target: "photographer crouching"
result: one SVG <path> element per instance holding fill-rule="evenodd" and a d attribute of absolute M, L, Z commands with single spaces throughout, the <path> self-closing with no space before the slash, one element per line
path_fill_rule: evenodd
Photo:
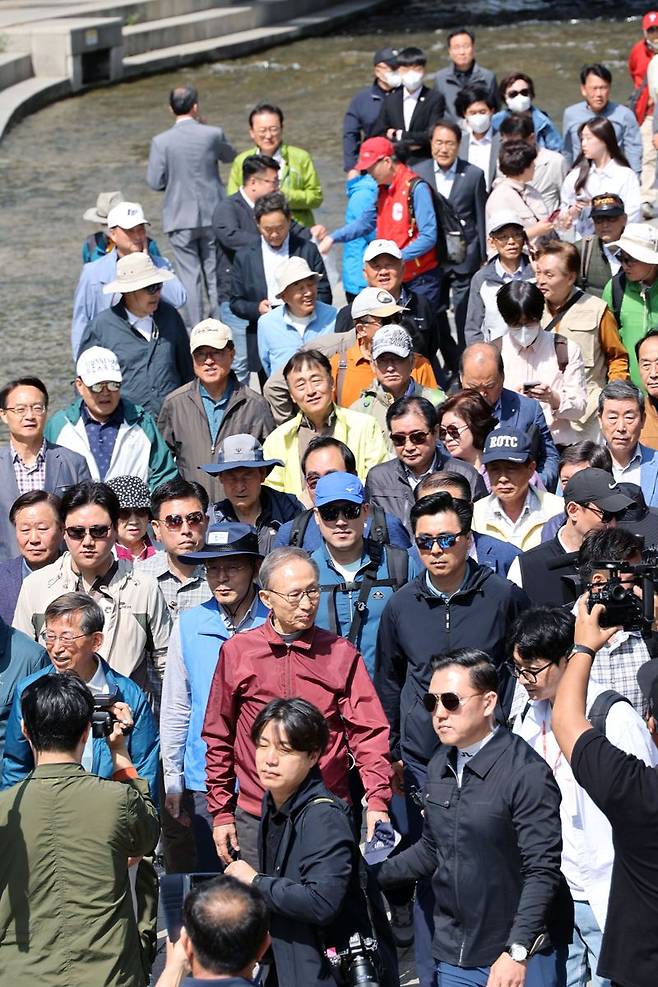
<path fill-rule="evenodd" d="M 588 595 L 583 595 L 578 603 L 574 646 L 558 688 L 552 715 L 553 732 L 564 755 L 569 761 L 575 779 L 605 815 L 611 825 L 615 853 L 606 921 L 597 974 L 611 980 L 615 987 L 655 987 L 658 954 L 658 771 L 612 745 L 586 718 L 586 698 L 590 675 L 595 678 L 598 652 L 606 651 L 612 638 L 622 629 L 618 626 L 600 626 L 606 622 L 606 606 L 595 602 L 588 612 Z"/>

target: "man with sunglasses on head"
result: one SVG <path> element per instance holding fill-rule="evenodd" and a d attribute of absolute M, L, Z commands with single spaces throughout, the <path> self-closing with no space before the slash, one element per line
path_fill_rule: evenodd
<path fill-rule="evenodd" d="M 422 710 L 422 698 L 429 686 L 431 657 L 456 647 L 473 648 L 486 642 L 488 656 L 501 673 L 500 702 L 505 711 L 510 708 L 514 686 L 504 666 L 506 636 L 513 619 L 530 603 L 522 591 L 487 567 L 470 559 L 473 505 L 444 491 L 421 498 L 411 510 L 410 522 L 424 571 L 392 596 L 386 605 L 379 624 L 374 681 L 391 728 L 391 757 L 397 777 L 404 782 L 411 838 L 420 838 L 422 821 L 416 793 L 424 791 L 429 762 L 438 744 L 430 720 Z M 422 985 L 434 984 L 431 958 L 432 896 L 427 882 L 419 886 L 414 916 L 417 966 Z"/>
<path fill-rule="evenodd" d="M 47 439 L 84 456 L 87 462 L 92 479 L 105 481 L 118 476 L 135 476 L 147 483 L 152 490 L 160 484 L 179 475 L 170 451 L 158 430 L 153 416 L 140 405 L 136 405 L 121 396 L 122 375 L 118 360 L 113 352 L 103 347 L 92 347 L 81 355 L 77 362 L 75 384 L 78 396 L 70 405 L 49 419 L 44 433 Z"/>
<path fill-rule="evenodd" d="M 30 574 L 23 583 L 16 607 L 13 625 L 38 641 L 44 632 L 46 610 L 49 604 L 63 593 L 86 592 L 101 605 L 105 616 L 104 637 L 97 650 L 99 654 L 113 669 L 151 691 L 157 703 L 171 625 L 165 600 L 153 578 L 134 571 L 131 563 L 116 559 L 113 553 L 119 516 L 119 503 L 115 493 L 105 484 L 86 480 L 67 491 L 62 498 L 60 512 L 67 551 L 55 562 Z"/>
<path fill-rule="evenodd" d="M 559 816 L 560 794 L 547 764 L 522 740 L 496 724 L 495 711 L 499 696 L 499 677 L 486 652 L 472 647 L 436 652 L 428 663 L 427 685 L 417 706 L 425 731 L 435 734 L 440 744 L 429 765 L 427 779 L 418 791 L 425 811 L 417 843 L 383 863 L 378 875 L 381 886 L 390 887 L 412 880 L 431 881 L 434 900 L 431 968 L 443 987 L 556 987 L 563 983 L 568 942 L 573 920 L 567 888 L 560 872 L 561 837 Z"/>
<path fill-rule="evenodd" d="M 351 752 L 365 789 L 367 805 L 367 839 L 372 838 L 377 820 L 388 822 L 388 806 L 391 796 L 388 750 L 389 731 L 385 716 L 366 667 L 357 649 L 343 638 L 317 626 L 316 617 L 321 595 L 318 564 L 302 550 L 290 547 L 273 550 L 262 563 L 259 574 L 260 598 L 271 613 L 262 625 L 225 642 L 213 678 L 201 736 L 207 745 L 206 762 L 208 807 L 214 819 L 214 838 L 220 860 L 228 866 L 238 849 L 243 860 L 258 868 L 258 828 L 264 791 L 258 779 L 251 729 L 258 714 L 271 699 L 298 696 L 313 703 L 327 720 L 330 736 L 328 747 L 318 763 L 326 786 L 339 797 L 349 799 L 348 778 Z"/>
<path fill-rule="evenodd" d="M 594 987 L 609 987 L 609 981 L 595 975 L 606 917 L 614 857 L 611 826 L 585 790 L 575 781 L 568 761 L 561 753 L 552 730 L 552 712 L 558 688 L 574 648 L 574 616 L 563 609 L 536 608 L 526 611 L 515 622 L 510 632 L 508 650 L 512 657 L 509 666 L 511 672 L 525 687 L 529 700 L 515 720 L 513 729 L 549 764 L 562 795 L 560 812 L 563 840 L 562 869 L 574 900 L 575 926 L 567 967 L 567 986 L 574 987 L 590 979 Z M 650 767 L 658 762 L 658 754 L 643 719 L 622 696 L 591 679 L 587 688 L 586 717 L 615 747 L 640 759 Z"/>

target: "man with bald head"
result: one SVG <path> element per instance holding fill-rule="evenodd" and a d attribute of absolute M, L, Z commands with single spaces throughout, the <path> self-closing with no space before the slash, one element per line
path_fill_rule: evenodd
<path fill-rule="evenodd" d="M 549 492 L 555 491 L 558 478 L 559 456 L 539 402 L 504 387 L 504 366 L 501 354 L 496 346 L 490 343 L 475 343 L 465 349 L 460 361 L 460 375 L 462 387 L 477 390 L 489 405 L 500 425 L 530 434 L 533 442 L 537 472 Z"/>
<path fill-rule="evenodd" d="M 237 152 L 226 139 L 223 128 L 208 126 L 199 117 L 198 92 L 190 85 L 183 85 L 171 90 L 169 102 L 175 121 L 172 127 L 152 139 L 146 175 L 148 186 L 157 191 L 164 191 L 162 226 L 170 241 L 178 273 L 187 294 L 187 330 L 204 319 L 204 283 L 208 297 L 210 317 L 219 318 L 216 261 L 216 242 L 212 222 L 215 209 L 226 194 L 219 172 L 218 162 L 232 162 Z"/>

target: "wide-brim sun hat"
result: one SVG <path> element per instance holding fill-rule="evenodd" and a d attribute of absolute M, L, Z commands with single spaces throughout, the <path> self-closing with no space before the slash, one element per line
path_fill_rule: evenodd
<path fill-rule="evenodd" d="M 174 274 L 166 269 L 157 267 L 146 253 L 139 252 L 129 254 L 118 259 L 116 267 L 116 275 L 115 280 L 103 286 L 103 294 L 124 294 L 142 289 L 154 284 L 159 284 L 174 279 Z"/>
<path fill-rule="evenodd" d="M 625 228 L 619 240 L 609 243 L 608 248 L 617 247 L 631 257 L 640 262 L 654 265 L 658 265 L 658 229 L 650 224 L 634 223 L 628 223 Z"/>
<path fill-rule="evenodd" d="M 85 221 L 92 222 L 99 225 L 107 225 L 109 211 L 115 206 L 124 201 L 123 195 L 121 191 L 99 192 L 95 206 L 89 208 L 82 214 Z"/>
<path fill-rule="evenodd" d="M 202 465 L 198 467 L 210 475 L 218 475 L 229 470 L 241 468 L 265 468 L 268 475 L 275 466 L 283 466 L 284 462 L 278 459 L 265 459 L 262 446 L 255 437 L 245 433 L 226 437 L 220 445 L 216 462 Z"/>
<path fill-rule="evenodd" d="M 321 275 L 310 267 L 304 257 L 292 256 L 282 263 L 275 272 L 276 291 L 275 297 L 280 298 L 286 290 L 291 285 L 309 278 L 320 279 Z"/>

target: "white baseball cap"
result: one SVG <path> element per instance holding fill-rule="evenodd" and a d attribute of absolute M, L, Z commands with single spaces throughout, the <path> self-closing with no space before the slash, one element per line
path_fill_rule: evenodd
<path fill-rule="evenodd" d="M 390 255 L 398 259 L 402 259 L 401 251 L 397 244 L 392 240 L 380 239 L 375 239 L 369 243 L 364 253 L 363 258 L 364 263 L 384 254 Z"/>
<path fill-rule="evenodd" d="M 365 315 L 370 315 L 386 317 L 406 310 L 397 302 L 390 292 L 384 289 L 376 287 L 367 287 L 356 295 L 351 306 L 351 315 L 354 320 Z"/>
<path fill-rule="evenodd" d="M 82 382 L 89 387 L 102 382 L 122 383 L 122 374 L 118 360 L 114 352 L 104 347 L 94 346 L 83 352 L 77 360 L 76 369 L 76 375 L 81 378 Z"/>
<path fill-rule="evenodd" d="M 112 207 L 107 214 L 107 223 L 108 229 L 119 227 L 126 230 L 132 229 L 137 226 L 145 224 L 150 225 L 143 212 L 142 206 L 135 202 L 123 201 Z"/>

